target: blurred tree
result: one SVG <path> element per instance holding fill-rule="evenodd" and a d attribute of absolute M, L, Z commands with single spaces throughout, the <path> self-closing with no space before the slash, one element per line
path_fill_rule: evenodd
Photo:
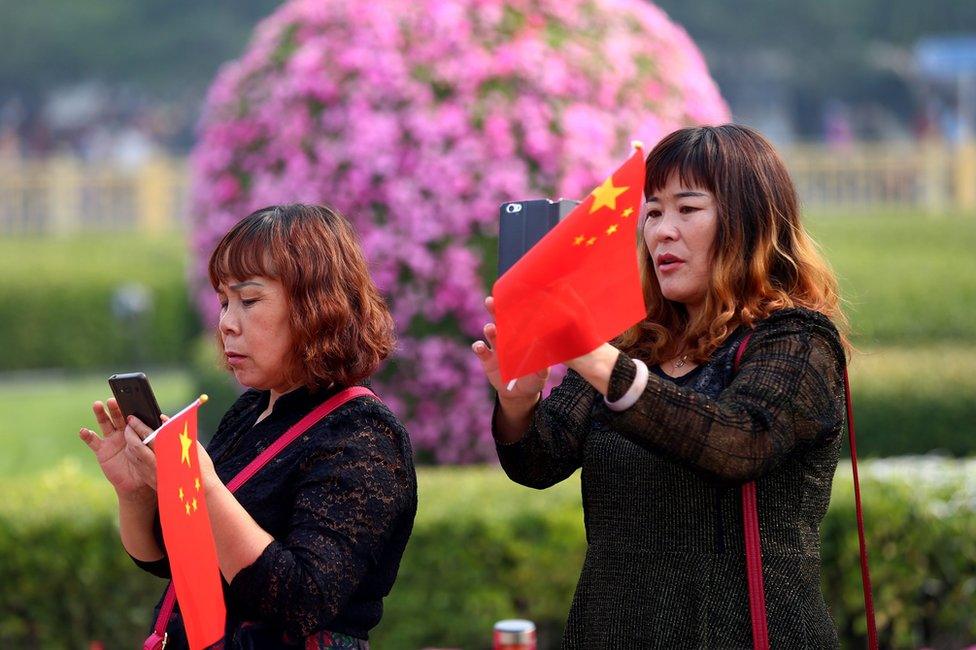
<path fill-rule="evenodd" d="M 0 98 L 17 93 L 30 103 L 52 87 L 84 79 L 132 83 L 147 91 L 167 94 L 192 88 L 202 93 L 221 63 L 239 54 L 255 22 L 272 11 L 279 3 L 275 0 L 212 0 L 204 3 L 191 0 L 140 0 L 136 3 L 117 0 L 34 0 L 27 2 L 0 0 L 0 12 L 4 26 L 4 53 L 0 60 Z"/>

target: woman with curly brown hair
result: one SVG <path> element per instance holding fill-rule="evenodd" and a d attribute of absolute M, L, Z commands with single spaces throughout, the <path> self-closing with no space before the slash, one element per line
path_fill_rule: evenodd
<path fill-rule="evenodd" d="M 365 381 L 394 347 L 393 319 L 369 275 L 364 256 L 347 220 L 322 206 L 290 205 L 260 209 L 239 222 L 219 243 L 209 261 L 209 276 L 221 308 L 217 337 L 230 371 L 248 389 L 224 416 L 207 449 L 198 448 L 205 493 L 222 574 L 227 611 L 226 648 L 368 648 L 368 632 L 380 621 L 383 600 L 393 585 L 417 509 L 416 481 L 408 433 L 384 404 L 363 389 L 348 390 Z M 135 418 L 124 419 L 115 399 L 93 405 L 103 438 L 84 428 L 81 433 L 118 493 L 122 544 L 140 567 L 162 577 L 171 577 L 156 506 L 154 454 L 142 441 L 150 429 Z M 287 432 L 310 422 L 308 428 L 235 492 L 228 487 L 232 478 Z M 185 648 L 188 644 L 177 608 L 165 626 L 166 648 Z M 355 395 L 317 420 L 309 415 L 343 395 Z"/>
<path fill-rule="evenodd" d="M 820 588 L 820 525 L 828 505 L 842 430 L 847 343 L 834 324 L 844 326 L 834 277 L 800 222 L 797 195 L 781 158 L 761 135 L 743 126 L 684 128 L 666 137 L 648 155 L 639 259 L 648 311 L 645 319 L 614 341 L 568 363 L 569 373 L 545 400 L 540 397 L 547 372 L 519 379 L 512 391 L 501 383 L 493 347 L 497 340 L 494 323 L 485 326 L 485 340 L 472 345 L 498 395 L 492 426 L 502 467 L 514 481 L 536 488 L 547 488 L 580 468 L 588 549 L 563 640 L 567 648 L 753 648 L 739 485 L 756 481 L 769 640 L 773 648 L 835 648 L 839 643 Z"/>

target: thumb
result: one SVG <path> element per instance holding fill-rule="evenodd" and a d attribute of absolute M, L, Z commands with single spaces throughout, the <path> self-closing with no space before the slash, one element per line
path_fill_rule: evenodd
<path fill-rule="evenodd" d="M 79 438 L 93 451 L 97 453 L 101 447 L 103 440 L 91 430 L 86 428 L 81 428 L 79 431 Z"/>

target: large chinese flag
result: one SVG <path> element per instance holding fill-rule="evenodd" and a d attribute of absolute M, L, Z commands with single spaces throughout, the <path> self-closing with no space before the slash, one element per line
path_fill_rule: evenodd
<path fill-rule="evenodd" d="M 590 352 L 645 317 L 646 312 L 637 260 L 637 226 L 644 182 L 643 151 L 638 147 L 629 159 L 515 264 L 494 284 L 493 292 L 497 330 L 497 351 L 501 376 L 508 381 Z"/>
<path fill-rule="evenodd" d="M 205 501 L 196 447 L 197 435 L 197 413 L 203 398 L 196 401 L 164 424 L 157 433 L 153 447 L 157 464 L 157 492 L 162 530 L 177 598 L 191 650 L 202 649 L 219 641 L 224 636 L 225 608 L 216 550 Z"/>

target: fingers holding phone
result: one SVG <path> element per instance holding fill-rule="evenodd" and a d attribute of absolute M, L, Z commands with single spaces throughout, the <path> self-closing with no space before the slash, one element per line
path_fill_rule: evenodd
<path fill-rule="evenodd" d="M 92 450 L 104 474 L 120 496 L 134 495 L 153 490 L 155 486 L 155 459 L 151 451 L 141 440 L 165 420 L 146 377 L 143 373 L 115 374 L 108 380 L 114 396 L 105 402 L 97 401 L 93 404 L 93 411 L 101 436 L 90 429 L 82 427 L 78 436 Z"/>
<path fill-rule="evenodd" d="M 144 483 L 154 490 L 156 489 L 156 464 L 155 455 L 150 446 L 142 442 L 153 430 L 135 416 L 128 416 L 124 433 L 125 439 L 125 453 L 132 467 Z M 162 423 L 166 421 L 166 416 L 161 416 Z"/>

